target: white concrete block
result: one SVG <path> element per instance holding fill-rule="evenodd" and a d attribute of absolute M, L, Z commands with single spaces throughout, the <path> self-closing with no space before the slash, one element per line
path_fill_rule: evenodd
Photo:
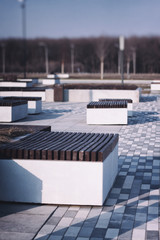
<path fill-rule="evenodd" d="M 69 78 L 69 74 L 63 74 L 60 73 L 56 74 L 49 74 L 48 73 L 47 78 L 66 78 L 64 79 Z"/>
<path fill-rule="evenodd" d="M 29 92 L 25 91 L 0 91 L 0 97 L 15 97 L 13 96 L 18 97 L 41 97 L 43 102 L 44 100 L 45 102 L 46 96 L 46 92 L 44 91 L 27 91 Z"/>
<path fill-rule="evenodd" d="M 128 116 L 131 116 L 129 117 L 133 116 L 133 103 L 127 103 Z"/>
<path fill-rule="evenodd" d="M 42 112 L 42 104 L 41 100 L 35 101 L 37 100 L 28 100 L 28 114 L 37 114 L 41 112 Z"/>
<path fill-rule="evenodd" d="M 14 82 L 10 81 L 12 82 L 8 81 L 3 81 L 1 82 L 0 83 L 0 87 L 31 87 L 32 86 L 32 82 L 25 82 L 23 81 L 24 82 L 20 81 L 22 82 L 15 81 L 17 82 Z"/>
<path fill-rule="evenodd" d="M 56 80 L 57 79 L 41 79 L 41 83 L 44 85 L 53 85 L 57 83 Z"/>
<path fill-rule="evenodd" d="M 116 124 L 127 124 L 128 122 L 128 117 L 127 108 L 87 108 L 87 115 L 86 113 L 87 119 L 87 124 L 111 124 L 109 125 Z"/>
<path fill-rule="evenodd" d="M 28 104 L 21 104 L 23 105 L 9 106 L 0 106 L 0 122 L 11 122 L 19 120 L 25 118 L 27 115 L 27 110 L 28 112 L 27 105 Z"/>
<path fill-rule="evenodd" d="M 54 102 L 54 89 L 46 89 L 46 97 L 45 101 L 48 102 Z"/>
<path fill-rule="evenodd" d="M 116 146 L 103 162 L 71 161 L 66 161 L 30 160 L 0 160 L 0 200 L 3 201 L 29 202 L 36 203 L 61 204 L 84 205 L 103 205 L 104 202 L 115 180 L 118 170 L 118 146 Z"/>
<path fill-rule="evenodd" d="M 152 92 L 152 90 L 155 91 L 160 91 L 160 80 L 154 80 L 150 83 L 152 84 L 150 86 Z"/>
<path fill-rule="evenodd" d="M 140 98 L 140 89 L 132 90 L 120 90 L 94 89 L 64 89 L 64 101 L 75 102 L 83 102 L 98 101 L 98 100 L 103 98 L 118 99 L 125 99 L 123 98 L 129 99 L 127 98 L 132 99 L 133 103 L 138 103 Z"/>

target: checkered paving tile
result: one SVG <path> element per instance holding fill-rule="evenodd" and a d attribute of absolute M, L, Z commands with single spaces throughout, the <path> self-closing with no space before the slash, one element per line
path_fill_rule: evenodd
<path fill-rule="evenodd" d="M 48 240 L 56 239 L 70 240 L 74 239 L 81 240 L 103 240 L 107 239 L 128 240 L 158 240 L 160 232 L 160 223 L 159 216 L 160 212 L 159 205 L 160 196 L 159 192 L 160 180 L 160 95 L 142 95 L 140 103 L 134 105 L 133 117 L 129 117 L 129 121 L 128 125 L 122 126 L 118 132 L 120 136 L 119 141 L 119 169 L 117 177 L 113 186 L 103 206 L 99 207 L 65 206 L 59 206 L 41 229 L 38 234 L 42 236 L 46 234 Z M 70 104 L 68 107 L 66 114 L 70 115 Z M 78 114 L 78 108 L 74 108 L 74 115 Z M 82 114 L 85 110 L 81 107 Z"/>

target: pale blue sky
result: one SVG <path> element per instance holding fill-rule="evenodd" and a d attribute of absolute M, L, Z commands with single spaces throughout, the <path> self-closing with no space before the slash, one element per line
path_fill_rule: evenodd
<path fill-rule="evenodd" d="M 143 36 L 160 35 L 160 0 L 26 0 L 27 26 L 27 38 L 46 37 L 52 38 L 71 37 L 84 37 L 105 35 L 114 36 L 124 35 L 126 37 L 134 35 Z M 0 38 L 17 37 L 22 37 L 22 13 L 19 0 L 0 0 Z"/>

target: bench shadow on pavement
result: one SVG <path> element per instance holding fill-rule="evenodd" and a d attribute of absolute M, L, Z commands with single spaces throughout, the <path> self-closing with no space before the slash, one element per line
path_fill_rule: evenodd
<path fill-rule="evenodd" d="M 46 233 L 46 239 L 77 239 L 77 237 L 91 239 L 89 238 L 102 239 L 117 239 L 119 236 L 119 239 L 132 239 L 133 229 L 144 229 L 145 224 L 152 224 L 153 221 L 158 221 L 158 204 L 159 196 L 156 191 L 159 191 L 159 183 L 157 180 L 156 182 L 152 180 L 152 176 L 144 176 L 144 169 L 139 169 L 131 174 L 127 168 L 119 171 L 127 171 L 126 176 L 118 174 L 111 190 L 105 202 L 102 207 L 102 212 L 98 214 L 91 213 L 92 218 L 90 216 L 90 212 L 88 216 L 85 220 L 73 218 L 75 220 L 68 227 L 64 227 L 58 223 L 62 220 L 62 218 L 58 218 L 56 214 L 51 216 L 46 223 L 48 225 L 53 225 L 53 231 Z M 153 231 L 145 230 L 146 239 L 149 239 L 150 234 L 154 235 L 154 239 L 158 239 L 158 230 Z M 112 234 L 112 238 L 108 238 L 107 233 L 107 229 L 115 229 L 114 236 Z M 145 161 L 144 164 L 150 164 L 150 160 L 147 160 L 146 157 L 138 156 Z M 44 234 L 41 238 L 37 233 L 36 240 L 44 240 Z M 145 188 L 141 186 L 146 184 L 151 186 L 149 189 L 145 189 Z M 131 181 L 131 186 L 125 186 L 127 181 Z M 71 235 L 74 233 L 74 229 L 78 231 L 77 236 Z M 64 217 L 67 216 L 69 209 L 65 212 Z M 149 173 L 153 171 L 149 169 L 145 171 Z M 91 207 L 91 211 L 98 208 Z M 85 230 L 88 229 L 88 232 Z"/>
<path fill-rule="evenodd" d="M 156 116 L 160 114 L 159 113 L 154 111 L 133 111 L 133 116 L 128 118 L 128 125 L 141 124 L 147 123 L 150 122 L 155 122 L 160 121 L 160 120 L 159 116 Z"/>
<path fill-rule="evenodd" d="M 140 97 L 140 102 L 148 102 L 157 101 L 157 96 L 144 96 L 144 95 Z"/>
<path fill-rule="evenodd" d="M 48 110 L 43 110 L 40 114 L 28 115 L 26 118 L 19 120 L 20 122 L 33 121 L 42 120 L 55 119 L 59 117 L 61 117 L 65 114 L 62 114 L 67 112 L 68 113 L 72 111 L 73 110 L 53 110 L 55 109 L 51 110 L 53 109 L 50 110 L 46 109 Z"/>

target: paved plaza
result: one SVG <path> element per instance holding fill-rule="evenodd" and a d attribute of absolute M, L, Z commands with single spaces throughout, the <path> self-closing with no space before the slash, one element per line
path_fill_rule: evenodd
<path fill-rule="evenodd" d="M 159 193 L 160 179 L 160 96 L 156 95 L 142 95 L 140 103 L 133 104 L 134 113 L 132 117 L 129 117 L 129 124 L 121 126 L 89 125 L 86 124 L 86 107 L 87 103 L 43 103 L 43 112 L 38 115 L 30 115 L 25 119 L 16 123 L 20 124 L 37 125 L 50 125 L 53 132 L 54 131 L 93 132 L 106 133 L 119 133 L 119 172 L 111 191 L 102 207 L 92 206 L 68 206 L 46 205 L 6 203 L 0 203 L 0 240 L 29 240 L 33 239 L 38 240 L 100 240 L 107 239 L 130 240 L 156 240 L 160 239 L 159 214 L 159 203 L 160 197 Z"/>

